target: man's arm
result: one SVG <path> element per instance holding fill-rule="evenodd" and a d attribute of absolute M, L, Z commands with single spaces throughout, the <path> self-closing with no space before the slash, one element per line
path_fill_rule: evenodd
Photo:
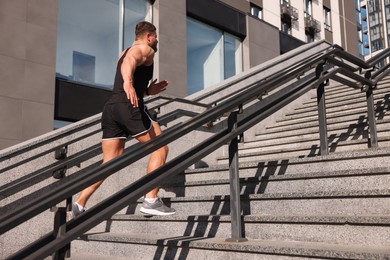
<path fill-rule="evenodd" d="M 133 83 L 133 77 L 136 67 L 146 63 L 151 60 L 153 61 L 154 51 L 148 46 L 138 45 L 132 47 L 128 52 L 122 63 L 121 67 L 121 71 L 124 83 L 123 86 L 124 90 L 126 93 L 127 97 L 133 106 L 134 107 L 138 107 L 138 97 L 134 88 Z"/>

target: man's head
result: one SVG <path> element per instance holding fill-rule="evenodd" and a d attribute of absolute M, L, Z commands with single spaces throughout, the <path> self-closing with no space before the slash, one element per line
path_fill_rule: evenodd
<path fill-rule="evenodd" d="M 156 27 L 151 23 L 146 21 L 142 21 L 137 24 L 135 28 L 135 32 L 136 40 L 142 40 L 140 39 L 146 40 L 149 46 L 156 52 L 157 52 L 157 45 L 158 41 L 157 40 Z"/>

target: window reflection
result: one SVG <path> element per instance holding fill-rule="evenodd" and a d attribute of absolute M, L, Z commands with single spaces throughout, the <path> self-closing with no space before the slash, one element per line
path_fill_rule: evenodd
<path fill-rule="evenodd" d="M 134 29 L 136 22 L 150 18 L 148 11 L 150 8 L 147 0 L 125 0 L 124 30 L 124 32 L 120 31 L 120 0 L 58 0 L 57 60 L 56 67 L 57 77 L 59 77 L 94 86 L 111 89 L 113 83 L 118 55 L 121 51 L 119 41 L 121 35 L 124 34 L 124 47 L 129 46 L 134 39 Z"/>
<path fill-rule="evenodd" d="M 125 8 L 124 15 L 125 13 L 124 22 L 124 48 L 128 47 L 132 44 L 135 39 L 134 30 L 137 23 L 144 20 L 151 21 L 151 14 L 150 10 L 151 10 L 150 6 L 149 1 L 143 0 L 125 0 Z"/>
<path fill-rule="evenodd" d="M 191 18 L 187 18 L 187 76 L 188 94 L 192 94 L 203 89 L 211 86 L 242 71 L 242 52 L 241 41 L 236 37 L 211 26 L 202 23 Z"/>

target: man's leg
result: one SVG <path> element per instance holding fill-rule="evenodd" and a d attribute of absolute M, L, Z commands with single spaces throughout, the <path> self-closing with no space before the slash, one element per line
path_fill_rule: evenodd
<path fill-rule="evenodd" d="M 147 168 L 147 174 L 148 174 L 153 171 L 165 164 L 166 159 L 168 154 L 168 148 L 167 146 L 163 146 L 157 150 L 152 153 L 151 154 Z M 158 123 L 153 121 L 152 122 L 152 126 L 151 130 L 144 134 L 137 136 L 136 138 L 139 142 L 144 143 L 158 136 L 162 133 L 161 129 Z M 145 195 L 145 198 L 157 198 L 158 188 L 157 186 L 156 188 L 155 188 Z"/>
<path fill-rule="evenodd" d="M 170 215 L 175 214 L 175 210 L 164 205 L 162 201 L 157 196 L 159 188 L 156 187 L 145 195 L 145 198 L 140 211 L 145 214 L 156 215 Z M 168 147 L 164 146 L 155 151 L 151 154 L 149 162 L 147 168 L 147 174 L 148 174 L 165 164 L 166 159 L 168 154 Z M 137 137 L 136 137 L 138 141 L 143 143 L 148 141 L 160 135 L 161 133 L 161 129 L 158 123 L 153 122 L 152 129 L 146 133 Z"/>
<path fill-rule="evenodd" d="M 120 155 L 124 153 L 125 140 L 123 139 L 112 139 L 108 140 L 102 140 L 103 163 L 103 164 L 115 158 Z M 84 208 L 88 200 L 91 196 L 99 187 L 104 181 L 104 179 L 100 181 L 83 190 L 76 201 L 77 204 Z"/>

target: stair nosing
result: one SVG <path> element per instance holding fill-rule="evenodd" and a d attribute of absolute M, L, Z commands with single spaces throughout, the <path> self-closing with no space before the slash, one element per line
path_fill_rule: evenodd
<path fill-rule="evenodd" d="M 257 214 L 253 215 L 242 215 L 242 220 L 246 223 L 277 223 L 296 224 L 301 223 L 325 225 L 326 224 L 347 224 L 354 225 L 352 224 L 367 225 L 381 225 L 390 226 L 390 216 L 386 215 L 262 215 Z M 111 217 L 109 221 L 151 221 L 155 222 L 159 221 L 176 222 L 211 222 L 215 221 L 224 222 L 231 222 L 231 215 L 183 215 L 157 216 L 145 217 L 144 215 L 132 214 L 118 214 Z"/>
<path fill-rule="evenodd" d="M 88 235 L 88 241 L 108 241 L 122 243 L 129 243 L 164 246 L 173 246 L 184 247 L 207 250 L 207 249 L 223 251 L 231 251 L 248 253 L 267 254 L 285 255 L 292 256 L 304 256 L 333 258 L 360 259 L 366 259 L 370 256 L 376 258 L 385 256 L 390 258 L 390 250 L 386 247 L 379 247 L 365 246 L 364 248 L 359 245 L 349 245 L 333 244 L 322 242 L 290 241 L 265 240 L 255 239 L 251 239 L 245 242 L 227 242 L 226 238 L 214 237 L 186 236 L 172 236 L 152 234 L 148 235 L 141 233 L 126 234 L 117 232 L 118 233 L 105 233 Z"/>

